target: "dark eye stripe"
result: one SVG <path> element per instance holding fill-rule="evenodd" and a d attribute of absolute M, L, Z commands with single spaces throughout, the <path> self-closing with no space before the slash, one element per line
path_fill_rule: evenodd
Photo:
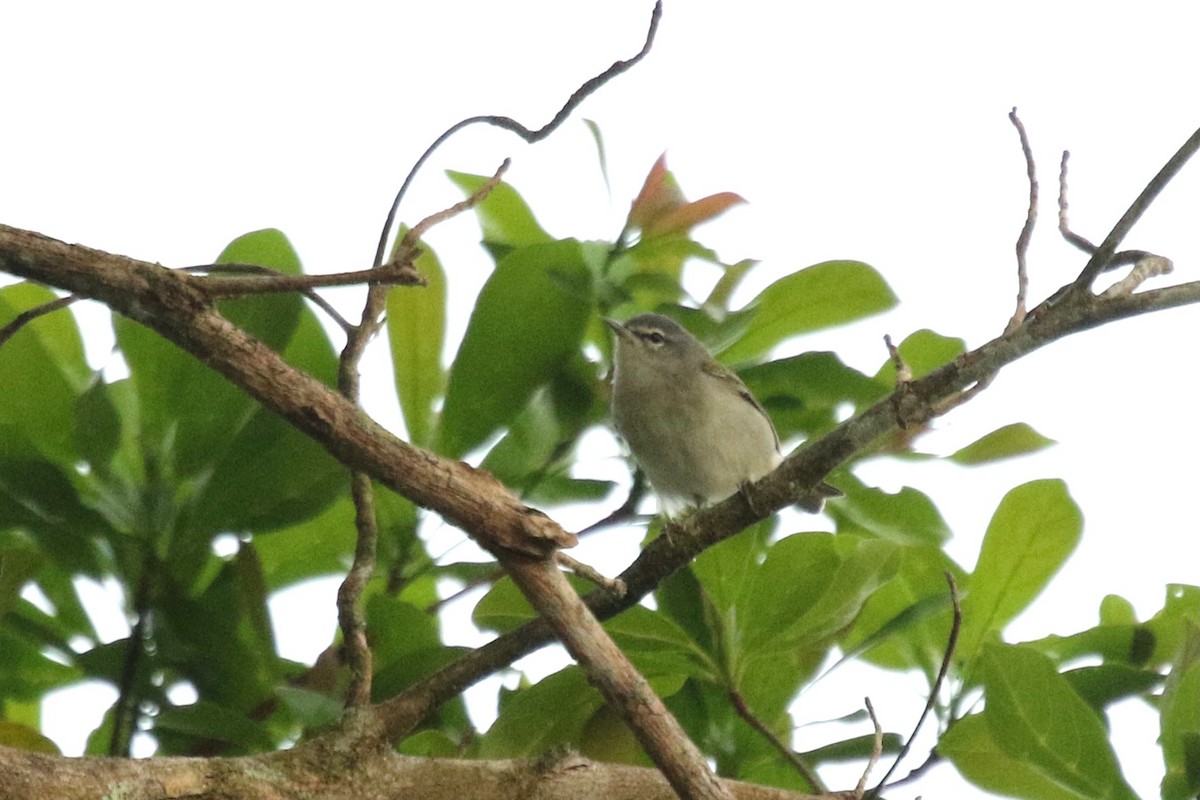
<path fill-rule="evenodd" d="M 665 340 L 665 336 L 660 331 L 654 330 L 641 333 L 641 337 L 652 344 L 657 345 L 663 344 Z"/>

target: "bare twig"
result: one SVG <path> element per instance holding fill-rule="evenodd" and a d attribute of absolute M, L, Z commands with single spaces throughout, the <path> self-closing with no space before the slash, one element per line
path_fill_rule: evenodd
<path fill-rule="evenodd" d="M 76 301 L 79 297 L 72 294 L 65 296 L 19 313 L 16 317 L 0 329 L 0 346 L 2 346 L 23 327 L 39 317 L 65 307 Z"/>
<path fill-rule="evenodd" d="M 858 800 L 862 800 L 867 780 L 882 754 L 883 740 L 883 731 L 869 697 L 865 697 L 864 702 L 869 716 L 872 722 L 874 730 L 874 739 L 871 754 L 854 791 L 854 797 Z"/>
<path fill-rule="evenodd" d="M 561 551 L 557 551 L 554 555 L 557 563 L 561 566 L 604 590 L 614 594 L 619 597 L 624 595 L 627 589 L 623 581 L 607 577 L 589 565 L 579 561 Z"/>
<path fill-rule="evenodd" d="M 1014 313 L 1005 330 L 1011 330 L 1023 322 L 1027 312 L 1026 297 L 1028 285 L 1027 264 L 1027 253 L 1037 217 L 1039 188 L 1036 173 L 1036 165 L 1025 128 L 1014 107 L 1008 117 L 1018 132 L 1021 148 L 1026 164 L 1026 169 L 1029 186 L 1029 197 L 1026 218 L 1016 244 L 1018 291 Z"/>
<path fill-rule="evenodd" d="M 922 725 L 935 706 L 942 687 L 949 671 L 957 644 L 962 621 L 961 604 L 957 585 L 952 574 L 947 571 L 945 575 L 951 597 L 953 613 L 951 628 L 940 668 L 929 694 L 926 704 L 911 733 L 887 772 L 869 794 L 871 798 L 877 797 L 899 764 L 908 754 Z"/>
<path fill-rule="evenodd" d="M 335 273 L 294 275 L 282 274 L 268 268 L 250 264 L 217 264 L 196 266 L 185 268 L 189 272 L 208 272 L 199 282 L 201 290 L 214 299 L 237 297 L 256 294 L 305 291 L 305 296 L 313 297 L 304 290 L 362 284 L 375 285 L 424 285 L 424 278 L 413 268 L 410 260 L 391 264 L 377 270 L 361 270 Z M 221 272 L 257 272 L 262 277 L 220 277 L 213 274 Z"/>
<path fill-rule="evenodd" d="M 414 259 L 418 248 L 417 244 L 422 236 L 435 225 L 474 207 L 491 193 L 500 182 L 511 163 L 511 159 L 505 158 L 492 176 L 473 192 L 470 197 L 443 210 L 430 215 L 408 231 L 395 249 L 393 256 L 380 270 L 388 270 L 397 265 L 402 267 L 405 263 L 409 263 Z"/>
<path fill-rule="evenodd" d="M 1079 291 L 1090 289 L 1098 275 L 1103 271 L 1112 267 L 1111 263 L 1117 248 L 1132 228 L 1165 187 L 1200 148 L 1200 129 L 1197 129 L 1167 162 L 1143 190 L 1114 226 L 1093 254 L 1080 274 L 1073 283 L 1073 289 Z"/>
<path fill-rule="evenodd" d="M 1068 150 L 1064 150 L 1060 161 L 1058 211 L 1060 233 L 1067 242 L 1090 255 L 1095 253 L 1097 248 L 1091 241 L 1071 230 L 1068 215 L 1068 186 L 1067 181 L 1068 165 L 1070 154 Z"/>
<path fill-rule="evenodd" d="M 637 54 L 629 59 L 616 61 L 606 70 L 585 82 L 573 93 L 550 121 L 539 129 L 531 130 L 508 116 L 484 115 L 472 117 L 457 122 L 435 139 L 416 161 L 405 178 L 393 201 L 385 220 L 378 243 L 374 263 L 377 268 L 384 263 L 384 256 L 399 207 L 410 185 L 423 165 L 441 145 L 459 131 L 474 124 L 488 124 L 513 132 L 529 144 L 540 141 L 560 126 L 583 100 L 613 78 L 633 67 L 647 55 L 653 44 L 662 12 L 661 0 L 657 1 L 654 7 L 643 46 Z"/>
<path fill-rule="evenodd" d="M 788 745 L 779 739 L 769 727 L 753 713 L 740 693 L 736 689 L 730 688 L 727 695 L 736 713 L 774 748 L 816 792 L 826 793 L 828 789 L 814 770 Z"/>
<path fill-rule="evenodd" d="M 893 342 L 889 334 L 884 334 L 884 341 L 890 358 L 896 371 L 895 384 L 897 388 L 902 386 L 911 382 L 913 378 L 913 374 L 911 368 L 904 359 L 898 348 Z"/>
<path fill-rule="evenodd" d="M 645 493 L 646 482 L 642 470 L 635 470 L 633 480 L 628 494 L 622 505 L 600 520 L 591 524 L 576 533 L 581 538 L 587 535 L 606 528 L 615 526 L 638 519 L 637 508 Z"/>

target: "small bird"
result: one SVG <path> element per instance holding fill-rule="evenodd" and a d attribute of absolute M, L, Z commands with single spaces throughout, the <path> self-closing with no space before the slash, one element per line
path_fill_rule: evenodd
<path fill-rule="evenodd" d="M 622 324 L 606 317 L 604 321 L 615 333 L 612 415 L 617 431 L 626 442 L 669 516 L 693 507 L 723 500 L 772 471 L 781 462 L 778 435 L 768 414 L 737 375 L 714 360 L 701 342 L 670 318 L 657 314 L 640 314 Z M 813 514 L 821 509 L 825 498 L 842 494 L 837 489 L 822 482 L 811 497 L 803 498 L 797 505 Z"/>

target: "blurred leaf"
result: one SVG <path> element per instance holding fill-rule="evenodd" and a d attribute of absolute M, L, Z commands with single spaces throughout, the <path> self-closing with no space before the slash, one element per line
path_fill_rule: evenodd
<path fill-rule="evenodd" d="M 165 749 L 170 753 L 184 753 L 191 748 L 182 742 L 172 740 L 182 739 L 205 743 L 211 741 L 226 743 L 237 747 L 240 752 L 249 753 L 272 750 L 277 744 L 266 725 L 254 721 L 238 711 L 202 699 L 192 704 L 180 706 L 168 706 L 161 709 L 154 719 L 154 731 L 157 737 L 167 745 Z"/>
<path fill-rule="evenodd" d="M 611 196 L 611 186 L 609 181 L 607 157 L 602 134 L 599 126 L 594 120 L 584 118 L 583 122 L 592 136 L 596 148 L 599 166 L 606 188 Z"/>
<path fill-rule="evenodd" d="M 116 451 L 121 439 L 121 420 L 109 391 L 109 385 L 101 381 L 97 381 L 77 398 L 73 415 L 74 444 L 77 451 L 92 468 L 102 472 Z"/>
<path fill-rule="evenodd" d="M 1072 689 L 1066 678 L 1056 672 L 1050 660 L 1032 648 L 988 644 L 981 653 L 986 702 L 985 716 L 989 731 L 1001 748 L 1013 758 L 1029 765 L 1046 778 L 1084 797 L 1133 799 L 1137 796 L 1125 783 L 1100 718 Z"/>
<path fill-rule="evenodd" d="M 101 573 L 100 556 L 94 534 L 107 529 L 104 521 L 81 502 L 69 477 L 51 461 L 10 460 L 0 456 L 0 527 L 22 527 L 52 561 L 69 570 L 95 577 Z"/>
<path fill-rule="evenodd" d="M 800 754 L 808 764 L 833 763 L 869 759 L 874 751 L 875 743 L 875 735 L 863 735 L 825 745 Z M 885 755 L 893 755 L 899 752 L 903 744 L 903 740 L 900 735 L 892 733 L 884 733 L 881 752 Z"/>
<path fill-rule="evenodd" d="M 482 238 L 486 243 L 516 248 L 553 241 L 549 234 L 539 225 L 526 202 L 511 185 L 501 181 L 475 209 L 482 229 Z M 447 175 L 468 197 L 490 180 L 491 176 L 481 176 L 452 171 L 448 171 Z"/>
<path fill-rule="evenodd" d="M 447 290 L 445 273 L 434 251 L 421 242 L 421 252 L 413 264 L 426 280 L 425 287 L 396 287 L 389 292 L 387 300 L 387 327 L 397 393 L 410 440 L 418 445 L 428 445 L 433 428 L 434 404 L 443 392 L 445 381 L 441 360 L 445 336 Z M 397 240 L 404 236 L 406 230 L 402 225 Z"/>
<path fill-rule="evenodd" d="M 783 441 L 797 434 L 809 436 L 828 430 L 837 422 L 843 404 L 862 406 L 875 401 L 883 395 L 876 382 L 842 363 L 835 354 L 827 352 L 809 352 L 798 356 L 780 359 L 740 370 L 739 374 L 770 414 Z"/>
<path fill-rule="evenodd" d="M 1072 790 L 1047 777 L 1029 763 L 1011 756 L 997 744 L 987 723 L 985 711 L 959 720 L 942 736 L 937 745 L 937 752 L 949 760 L 962 775 L 978 787 L 997 794 L 1034 800 L 1080 800 L 1088 796 Z"/>
<path fill-rule="evenodd" d="M 35 448 L 47 457 L 68 465 L 74 460 L 73 433 L 73 407 L 90 374 L 84 358 L 81 338 L 70 310 L 60 309 L 29 322 L 0 347 L 0 374 L 3 378 L 3 389 L 0 393 L 0 455 L 32 456 L 27 447 Z M 0 328 L 12 321 L 21 313 L 54 301 L 58 296 L 43 287 L 28 283 L 18 283 L 0 288 Z"/>
<path fill-rule="evenodd" d="M 43 561 L 43 556 L 35 544 L 26 537 L 15 532 L 0 530 L 0 623 L 18 601 L 23 587 L 37 572 Z"/>
<path fill-rule="evenodd" d="M 22 724 L 7 720 L 0 720 L 0 746 L 52 755 L 61 755 L 60 750 L 54 742 L 32 728 Z"/>
<path fill-rule="evenodd" d="M 557 745 L 578 741 L 584 724 L 603 704 L 602 697 L 588 684 L 579 668 L 572 666 L 550 675 L 535 684 L 513 694 L 501 708 L 498 718 L 483 737 L 479 755 L 485 759 L 508 758 L 528 758 L 544 753 Z"/>
<path fill-rule="evenodd" d="M 32 702 L 40 699 L 47 691 L 72 683 L 82 677 L 79 669 L 61 664 L 40 652 L 40 647 L 17 633 L 9 626 L 1 626 L 0 631 L 0 696 L 7 700 Z"/>
<path fill-rule="evenodd" d="M 897 299 L 882 277 L 871 266 L 855 261 L 828 261 L 795 272 L 770 285 L 747 305 L 756 311 L 745 336 L 721 354 L 723 361 L 732 364 L 744 363 L 758 358 L 782 341 L 797 335 L 854 321 L 889 309 L 897 303 Z"/>
<path fill-rule="evenodd" d="M 472 613 L 471 620 L 480 628 L 498 633 L 506 633 L 537 616 L 531 606 L 510 578 L 506 576 L 496 582 L 476 605 Z"/>
<path fill-rule="evenodd" d="M 338 698 L 322 692 L 288 686 L 281 686 L 276 688 L 276 693 L 282 703 L 302 727 L 308 730 L 332 725 L 341 717 L 344 703 Z"/>
<path fill-rule="evenodd" d="M 963 623 L 956 655 L 964 661 L 970 661 L 987 638 L 997 633 L 1035 598 L 1074 549 L 1082 533 L 1082 515 L 1061 480 L 1040 480 L 1018 486 L 1005 495 L 993 516 L 983 540 L 980 555 L 970 582 L 970 590 L 963 602 Z"/>
<path fill-rule="evenodd" d="M 276 351 L 282 351 L 293 333 L 304 305 L 301 294 L 292 292 L 253 295 L 219 301 L 217 307 L 222 315 Z M 276 229 L 264 229 L 242 235 L 230 242 L 216 259 L 216 264 L 248 264 L 266 267 L 284 275 L 299 275 L 303 271 L 299 257 L 286 235 Z"/>
<path fill-rule="evenodd" d="M 965 343 L 962 339 L 943 336 L 927 329 L 922 329 L 911 334 L 900 343 L 898 349 L 904 361 L 911 371 L 914 379 L 922 377 L 935 369 L 945 365 L 966 351 Z M 895 386 L 896 374 L 894 361 L 889 357 L 877 373 L 875 379 L 890 391 Z"/>
<path fill-rule="evenodd" d="M 723 311 L 728 311 L 729 302 L 732 295 L 743 279 L 759 262 L 752 259 L 745 259 L 734 264 L 725 266 L 720 278 L 703 304 L 706 309 L 719 309 Z"/>
<path fill-rule="evenodd" d="M 665 153 L 655 162 L 631 208 L 627 221 L 627 226 L 641 231 L 643 239 L 686 234 L 691 228 L 717 217 L 733 205 L 744 203 L 744 199 L 734 193 L 726 192 L 711 195 L 690 203 L 686 200 L 673 174 L 667 171 Z"/>
<path fill-rule="evenodd" d="M 518 414 L 538 386 L 545 384 L 578 348 L 591 311 L 591 278 L 578 243 L 568 240 L 519 248 L 502 260 L 481 291 L 462 344 L 451 368 L 438 439 L 440 452 L 456 458 L 476 446 Z"/>
<path fill-rule="evenodd" d="M 253 545 L 261 561 L 267 586 L 273 591 L 285 588 L 304 579 L 344 572 L 348 567 L 355 544 L 354 509 L 349 497 L 343 496 L 318 514 L 289 527 L 255 534 Z"/>
<path fill-rule="evenodd" d="M 949 456 L 948 459 L 962 465 L 975 465 L 988 463 L 1035 452 L 1055 444 L 1054 440 L 1046 438 L 1025 423 L 1013 423 L 996 430 Z"/>
<path fill-rule="evenodd" d="M 281 663 L 276 654 L 266 606 L 265 586 L 261 572 L 261 566 L 248 548 L 242 548 L 234 559 L 223 563 L 211 583 L 195 598 L 178 585 L 164 587 L 156 629 L 159 659 L 194 684 L 200 697 L 236 712 L 247 713 L 268 698 L 282 679 Z"/>

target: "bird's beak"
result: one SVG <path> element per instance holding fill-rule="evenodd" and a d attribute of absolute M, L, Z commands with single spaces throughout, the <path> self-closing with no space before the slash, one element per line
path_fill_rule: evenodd
<path fill-rule="evenodd" d="M 601 319 L 616 335 L 620 339 L 628 339 L 632 337 L 629 331 L 624 325 L 617 321 L 610 318 L 605 317 Z"/>

